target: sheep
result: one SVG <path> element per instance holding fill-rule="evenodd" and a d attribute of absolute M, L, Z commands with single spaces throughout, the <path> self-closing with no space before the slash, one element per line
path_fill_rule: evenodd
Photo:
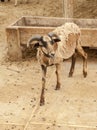
<path fill-rule="evenodd" d="M 1 2 L 4 2 L 4 0 L 1 0 Z"/>
<path fill-rule="evenodd" d="M 15 6 L 17 6 L 19 0 L 15 0 Z M 25 3 L 28 3 L 29 0 L 25 0 Z"/>
<path fill-rule="evenodd" d="M 15 4 L 13 5 L 17 6 L 18 2 L 19 1 L 21 0 L 15 0 Z M 28 1 L 30 0 L 25 0 L 26 3 L 30 2 Z M 5 0 L 2 0 L 3 3 Z M 11 0 L 7 0 L 9 1 Z"/>
<path fill-rule="evenodd" d="M 1 0 L 1 2 L 5 2 L 5 0 Z M 9 1 L 11 0 L 7 0 Z"/>
<path fill-rule="evenodd" d="M 84 51 L 81 45 L 81 39 L 80 37 L 81 33 L 80 29 L 77 24 L 71 23 L 65 23 L 65 24 L 61 26 L 56 28 L 56 29 L 51 32 L 47 34 L 42 36 L 40 35 L 33 36 L 29 39 L 27 43 L 27 47 L 29 47 L 33 46 L 38 47 L 37 56 L 37 58 L 41 66 L 42 72 L 42 87 L 40 99 L 40 106 L 44 105 L 45 103 L 44 91 L 45 89 L 46 77 L 47 67 L 53 65 L 57 66 L 56 67 L 56 72 L 57 82 L 55 90 L 59 90 L 61 85 L 60 80 L 60 67 L 62 62 L 67 59 L 71 57 L 72 57 L 72 61 L 70 70 L 69 75 L 69 77 L 72 77 L 74 70 L 76 58 L 77 53 L 78 53 L 82 56 L 83 60 L 83 74 L 85 78 L 87 75 L 87 53 L 85 52 Z"/>

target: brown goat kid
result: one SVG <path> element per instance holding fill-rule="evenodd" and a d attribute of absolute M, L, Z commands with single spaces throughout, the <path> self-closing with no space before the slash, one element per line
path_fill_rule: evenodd
<path fill-rule="evenodd" d="M 67 23 L 57 28 L 52 32 L 46 35 L 42 36 L 34 36 L 28 41 L 27 46 L 30 47 L 33 43 L 34 42 L 34 46 L 37 46 L 38 48 L 37 56 L 38 60 L 40 63 L 42 70 L 42 88 L 40 100 L 40 105 L 44 105 L 45 101 L 44 92 L 45 91 L 46 77 L 47 67 L 53 65 L 57 66 L 56 67 L 56 73 L 57 81 L 56 88 L 54 89 L 59 90 L 60 88 L 60 68 L 61 62 L 68 58 L 72 57 L 72 62 L 69 74 L 70 78 L 73 74 L 75 65 L 76 58 L 76 54 L 78 53 L 82 56 L 83 60 L 83 74 L 85 78 L 87 75 L 87 52 L 86 54 L 81 46 L 80 41 L 80 30 L 78 26 L 76 24 L 72 23 Z"/>

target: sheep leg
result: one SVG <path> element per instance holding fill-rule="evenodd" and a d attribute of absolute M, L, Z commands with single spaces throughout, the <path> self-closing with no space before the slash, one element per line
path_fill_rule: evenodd
<path fill-rule="evenodd" d="M 69 77 L 73 77 L 72 76 L 74 72 L 75 65 L 77 53 L 75 52 L 72 57 L 72 61 L 70 70 L 69 75 Z"/>
<path fill-rule="evenodd" d="M 55 90 L 59 90 L 60 88 L 60 64 L 56 64 L 56 71 L 57 83 Z"/>
<path fill-rule="evenodd" d="M 17 6 L 17 1 L 19 0 L 15 0 L 15 6 Z"/>
<path fill-rule="evenodd" d="M 44 94 L 45 89 L 46 77 L 47 67 L 46 67 L 43 65 L 41 65 L 42 71 L 42 75 L 43 73 L 42 78 L 42 88 L 40 100 L 40 106 L 44 105 L 45 101 Z"/>
<path fill-rule="evenodd" d="M 83 74 L 85 78 L 87 75 L 87 53 L 84 52 L 84 55 L 82 55 L 83 59 Z"/>
<path fill-rule="evenodd" d="M 83 74 L 85 78 L 87 75 L 87 53 L 85 52 L 84 51 L 82 47 L 80 45 L 79 47 L 78 45 L 77 50 L 80 56 L 81 55 L 83 59 Z"/>
<path fill-rule="evenodd" d="M 27 4 L 29 0 L 25 0 L 25 1 Z"/>

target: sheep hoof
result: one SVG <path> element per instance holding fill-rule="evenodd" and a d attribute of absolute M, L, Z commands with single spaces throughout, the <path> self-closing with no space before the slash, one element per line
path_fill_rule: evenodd
<path fill-rule="evenodd" d="M 87 72 L 83 72 L 84 78 L 87 77 Z"/>
<path fill-rule="evenodd" d="M 59 82 L 56 86 L 55 90 L 59 90 L 60 88 L 60 84 Z"/>
<path fill-rule="evenodd" d="M 73 75 L 73 73 L 69 73 L 69 76 L 67 77 L 72 77 Z"/>
<path fill-rule="evenodd" d="M 59 90 L 60 88 L 61 87 L 56 87 L 55 90 Z"/>
<path fill-rule="evenodd" d="M 43 106 L 45 103 L 43 98 L 41 101 L 40 99 L 40 106 Z"/>
<path fill-rule="evenodd" d="M 42 102 L 41 101 L 40 106 L 43 106 L 44 104 L 44 102 Z"/>

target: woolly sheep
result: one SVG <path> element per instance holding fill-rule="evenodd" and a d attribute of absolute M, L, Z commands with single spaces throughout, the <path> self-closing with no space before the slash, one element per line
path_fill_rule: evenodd
<path fill-rule="evenodd" d="M 15 0 L 15 4 L 13 5 L 17 6 L 18 2 L 19 1 L 23 2 L 21 1 L 23 0 Z M 29 0 L 24 0 L 26 4 L 27 2 L 28 4 Z M 6 0 L 1 0 L 4 2 Z M 7 0 L 9 1 L 11 0 Z"/>
<path fill-rule="evenodd" d="M 72 23 L 65 23 L 65 24 L 59 27 L 58 27 L 54 30 L 48 34 L 43 36 L 37 35 L 39 36 L 34 36 L 29 39 L 27 45 L 28 47 L 33 46 L 33 40 L 34 42 L 34 46 L 38 47 L 37 57 L 42 69 L 42 89 L 40 99 L 40 105 L 43 105 L 45 102 L 44 92 L 45 88 L 46 78 L 47 67 L 51 65 L 55 65 L 56 67 L 56 73 L 57 79 L 56 90 L 60 89 L 60 68 L 61 62 L 71 57 L 72 57 L 72 62 L 69 74 L 70 78 L 73 74 L 75 65 L 76 58 L 76 54 L 79 53 L 83 58 L 83 74 L 85 78 L 87 75 L 87 54 L 83 49 L 81 46 L 81 41 L 80 37 L 81 33 L 80 29 L 76 24 Z"/>
<path fill-rule="evenodd" d="M 18 2 L 19 1 L 21 0 L 15 0 L 15 6 L 17 6 Z M 24 0 L 26 4 L 27 2 L 28 4 L 29 0 Z"/>

